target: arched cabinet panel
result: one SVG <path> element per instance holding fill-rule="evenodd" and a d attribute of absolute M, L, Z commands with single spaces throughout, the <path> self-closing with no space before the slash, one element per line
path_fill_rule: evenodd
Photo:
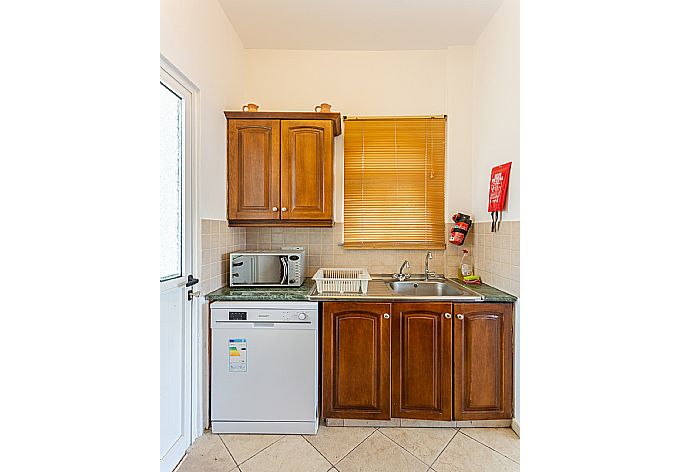
<path fill-rule="evenodd" d="M 455 316 L 454 321 L 455 397 L 455 420 L 494 419 L 512 419 L 513 403 L 513 313 L 512 304 L 485 303 L 462 303 L 454 305 Z"/>
<path fill-rule="evenodd" d="M 322 368 L 323 416 L 327 418 L 380 419 L 390 419 L 390 317 L 391 305 L 386 303 L 350 303 L 331 302 L 323 304 Z"/>

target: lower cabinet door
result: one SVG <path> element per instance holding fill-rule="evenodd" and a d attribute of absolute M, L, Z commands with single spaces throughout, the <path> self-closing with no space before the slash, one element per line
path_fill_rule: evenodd
<path fill-rule="evenodd" d="M 452 303 L 394 303 L 393 307 L 391 353 L 392 351 L 392 417 L 435 420 L 452 420 L 452 388 L 453 370 L 452 347 Z"/>
<path fill-rule="evenodd" d="M 512 348 L 513 326 L 513 311 L 512 304 L 487 303 L 454 303 L 454 312 L 455 412 L 455 420 L 512 419 L 513 387 L 513 361 Z"/>
<path fill-rule="evenodd" d="M 323 417 L 328 418 L 343 418 L 381 420 L 391 419 L 390 401 L 390 321 L 391 305 L 387 303 L 358 303 L 324 302 L 323 306 L 322 373 Z"/>

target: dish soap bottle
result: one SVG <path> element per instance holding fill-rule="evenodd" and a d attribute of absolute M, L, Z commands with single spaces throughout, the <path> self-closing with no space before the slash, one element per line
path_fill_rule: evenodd
<path fill-rule="evenodd" d="M 470 276 L 474 275 L 473 261 L 472 257 L 467 249 L 463 249 L 463 255 L 461 259 L 459 270 L 459 278 L 461 279 L 466 276 Z"/>

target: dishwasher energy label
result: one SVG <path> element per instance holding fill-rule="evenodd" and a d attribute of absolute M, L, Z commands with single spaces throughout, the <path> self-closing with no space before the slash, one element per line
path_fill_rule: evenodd
<path fill-rule="evenodd" d="M 229 372 L 247 372 L 247 342 L 246 338 L 236 338 L 234 339 L 229 339 L 228 344 Z"/>

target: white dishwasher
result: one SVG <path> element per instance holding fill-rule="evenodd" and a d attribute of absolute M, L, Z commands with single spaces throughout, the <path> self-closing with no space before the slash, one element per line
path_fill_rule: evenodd
<path fill-rule="evenodd" d="M 211 428 L 213 433 L 317 434 L 318 426 L 318 303 L 314 302 L 214 302 L 211 306 Z"/>

